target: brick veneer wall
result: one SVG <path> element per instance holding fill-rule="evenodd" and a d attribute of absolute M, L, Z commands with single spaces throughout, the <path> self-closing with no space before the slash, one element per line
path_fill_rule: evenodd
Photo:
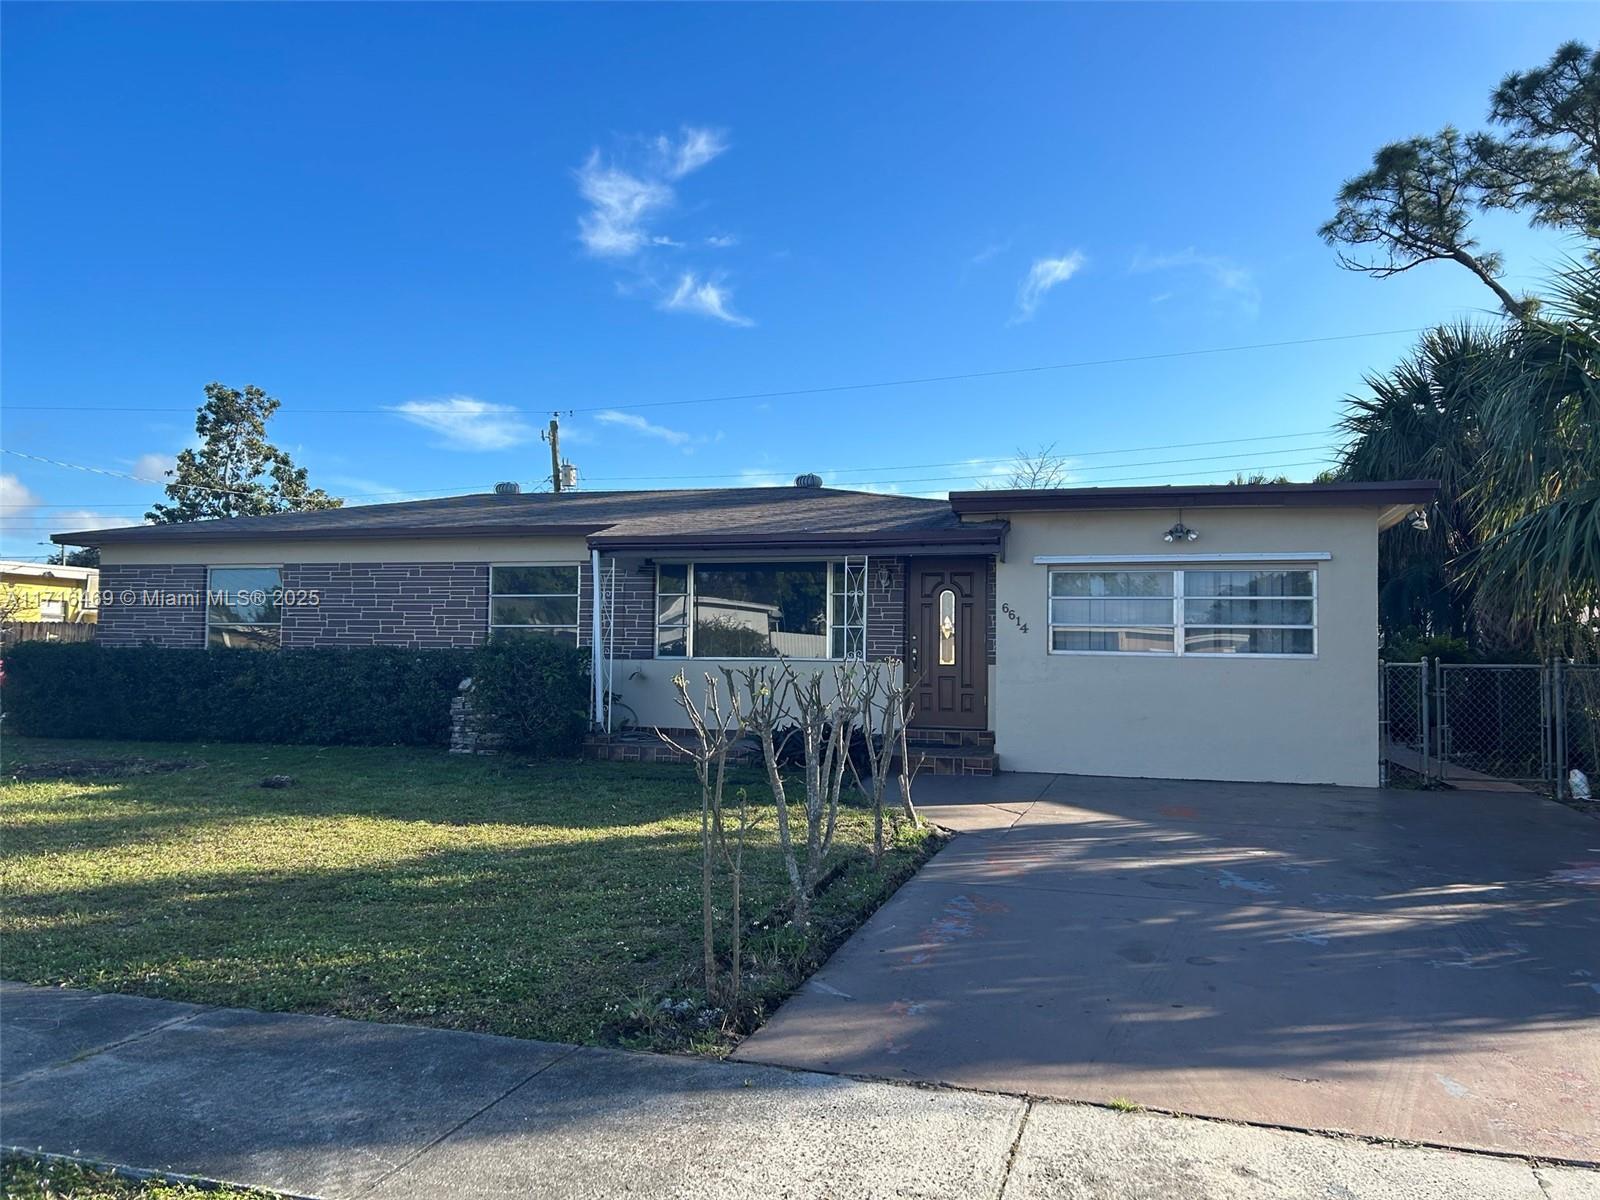
<path fill-rule="evenodd" d="M 161 565 L 112 565 L 100 567 L 100 584 L 103 596 L 94 640 L 111 646 L 132 646 L 147 642 L 170 647 L 204 647 L 206 637 L 204 597 L 208 573 L 204 565 Z"/>
<path fill-rule="evenodd" d="M 290 563 L 283 566 L 282 581 L 287 592 L 316 591 L 319 603 L 285 606 L 282 644 L 287 648 L 315 646 L 352 646 L 377 644 L 421 648 L 469 647 L 486 640 L 488 617 L 488 567 L 486 563 Z"/>
<path fill-rule="evenodd" d="M 286 563 L 282 569 L 282 585 L 292 593 L 316 592 L 319 603 L 285 606 L 282 643 L 286 648 L 383 644 L 423 648 L 472 646 L 486 639 L 488 624 L 488 563 L 396 563 Z M 147 641 L 176 646 L 205 645 L 205 566 L 152 565 L 102 567 L 102 588 L 112 594 L 102 613 L 97 639 L 112 645 L 132 645 Z M 651 659 L 655 644 L 655 572 L 641 558 L 602 560 L 616 598 L 607 608 L 613 654 L 618 659 Z M 902 558 L 879 558 L 869 560 L 867 657 L 874 662 L 905 655 L 906 561 Z M 579 645 L 591 643 L 593 588 L 590 566 L 580 568 Z M 166 605 L 143 602 L 156 595 L 193 596 L 192 605 Z M 993 658 L 992 569 L 989 653 Z M 117 602 L 124 592 L 134 595 L 131 605 Z M 880 586 L 879 575 L 887 568 L 888 587 Z"/>

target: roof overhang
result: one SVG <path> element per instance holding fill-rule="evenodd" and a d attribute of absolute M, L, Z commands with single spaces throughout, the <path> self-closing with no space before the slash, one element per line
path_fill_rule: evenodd
<path fill-rule="evenodd" d="M 960 516 L 1025 512 L 1053 512 L 1128 509 L 1211 508 L 1285 508 L 1368 507 L 1381 510 L 1385 517 L 1396 508 L 1402 514 L 1432 502 L 1439 487 L 1435 480 L 1392 481 L 1309 484 L 1267 484 L 967 491 L 950 493 L 950 504 Z"/>
<path fill-rule="evenodd" d="M 692 555 L 703 552 L 743 555 L 758 554 L 793 555 L 798 553 L 908 555 L 1003 553 L 1007 526 L 1003 521 L 922 531 L 842 532 L 829 533 L 664 535 L 637 535 L 597 533 L 588 537 L 588 545 L 609 554 Z"/>
<path fill-rule="evenodd" d="M 121 543 L 150 544 L 232 543 L 243 541 L 266 541 L 285 542 L 306 540 L 439 539 L 482 537 L 585 537 L 604 527 L 591 524 L 480 524 L 431 527 L 348 527 L 306 530 L 260 528 L 211 531 L 205 528 L 209 521 L 169 525 L 148 525 L 53 534 L 50 539 L 57 544 L 72 546 L 96 546 Z"/>

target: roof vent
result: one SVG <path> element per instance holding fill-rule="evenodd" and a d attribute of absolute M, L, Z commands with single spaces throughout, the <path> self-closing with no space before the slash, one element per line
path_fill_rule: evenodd
<path fill-rule="evenodd" d="M 495 484 L 494 489 L 495 494 L 500 495 L 519 495 L 521 490 L 519 482 L 514 481 L 503 481 Z"/>
<path fill-rule="evenodd" d="M 797 488 L 818 488 L 822 487 L 823 482 L 820 476 L 814 473 L 804 473 L 795 477 L 794 484 Z"/>

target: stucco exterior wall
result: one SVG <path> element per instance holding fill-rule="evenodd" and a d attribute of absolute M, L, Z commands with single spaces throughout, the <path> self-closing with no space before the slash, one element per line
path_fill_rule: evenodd
<path fill-rule="evenodd" d="M 1360 508 L 1296 509 L 1247 508 L 1191 510 L 1182 518 L 1202 535 L 1175 552 L 1160 536 L 1179 518 L 1174 510 L 1012 514 L 1006 560 L 997 565 L 996 606 L 1010 604 L 1029 630 L 1003 615 L 998 623 L 990 716 L 1003 769 L 1133 777 L 1323 783 L 1376 786 L 1378 749 L 1377 510 Z M 1318 572 L 1318 653 L 1313 659 L 1136 655 L 1050 655 L 1046 567 L 1032 562 L 1035 555 L 1143 555 L 1172 553 L 1177 566 L 1185 553 L 1329 552 L 1330 560 L 1311 564 Z"/>
<path fill-rule="evenodd" d="M 671 679 L 681 670 L 689 682 L 692 696 L 698 704 L 705 695 L 704 676 L 709 673 L 716 679 L 726 699 L 725 684 L 721 668 L 726 667 L 737 673 L 753 666 L 778 666 L 773 660 L 678 658 L 642 660 L 612 659 L 610 690 L 633 710 L 641 727 L 684 728 L 688 723 L 676 701 Z M 834 661 L 790 659 L 790 663 L 802 679 L 819 670 L 823 675 L 826 694 L 831 697 L 837 693 L 833 685 L 835 667 L 842 665 Z M 890 667 L 879 663 L 856 664 L 856 668 L 887 672 Z M 618 711 L 615 718 L 619 721 L 628 715 Z M 739 685 L 742 697 L 744 690 L 742 681 Z"/>

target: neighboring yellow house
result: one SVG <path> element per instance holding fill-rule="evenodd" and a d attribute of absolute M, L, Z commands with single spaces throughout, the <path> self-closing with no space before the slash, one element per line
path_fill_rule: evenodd
<path fill-rule="evenodd" d="M 99 570 L 94 568 L 0 560 L 0 614 L 6 623 L 63 622 L 78 624 L 98 622 Z"/>

